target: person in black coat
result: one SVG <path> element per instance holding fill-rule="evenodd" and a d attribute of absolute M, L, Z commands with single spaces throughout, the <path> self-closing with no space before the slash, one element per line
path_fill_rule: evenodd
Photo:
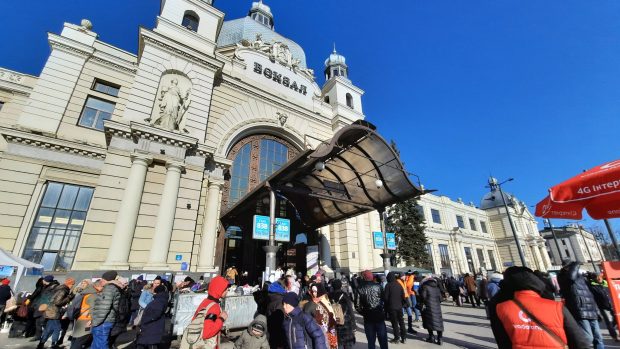
<path fill-rule="evenodd" d="M 284 348 L 286 341 L 282 328 L 282 324 L 284 320 L 284 312 L 282 304 L 283 297 L 286 292 L 284 286 L 279 281 L 271 284 L 268 289 L 268 303 L 266 309 L 267 324 L 269 336 L 269 344 L 271 348 Z"/>
<path fill-rule="evenodd" d="M 144 310 L 141 321 L 137 343 L 139 348 L 147 348 L 156 347 L 161 343 L 165 330 L 165 316 L 164 316 L 168 303 L 168 293 L 166 287 L 162 285 L 155 287 L 153 301 L 150 302 Z"/>
<path fill-rule="evenodd" d="M 130 323 L 132 323 L 135 318 L 140 307 L 139 303 L 139 299 L 142 291 L 146 283 L 143 279 L 142 274 L 138 278 L 130 281 L 128 288 L 131 295 L 131 314 Z"/>
<path fill-rule="evenodd" d="M 441 307 L 441 303 L 443 298 L 441 289 L 439 287 L 439 282 L 433 278 L 426 278 L 422 283 L 419 294 L 423 305 L 422 315 L 423 327 L 428 330 L 429 336 L 426 340 L 427 342 L 434 343 L 441 345 L 442 334 L 444 329 Z M 436 330 L 437 336 L 433 335 Z"/>
<path fill-rule="evenodd" d="M 337 279 L 332 282 L 333 291 L 329 295 L 330 301 L 332 304 L 339 303 L 344 313 L 344 325 L 337 325 L 336 329 L 338 340 L 338 344 L 342 346 L 345 349 L 353 348 L 356 342 L 355 335 L 356 324 L 355 319 L 355 315 L 353 310 L 353 306 L 348 294 L 342 290 L 342 281 Z"/>
<path fill-rule="evenodd" d="M 387 284 L 385 287 L 384 296 L 385 306 L 390 318 L 394 334 L 394 338 L 390 343 L 406 343 L 406 334 L 407 330 L 405 326 L 403 314 L 403 309 L 405 297 L 403 288 L 397 280 L 397 274 L 390 272 L 387 276 Z"/>

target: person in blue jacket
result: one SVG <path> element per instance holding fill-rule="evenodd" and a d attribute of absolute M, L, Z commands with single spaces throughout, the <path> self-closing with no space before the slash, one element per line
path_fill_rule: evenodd
<path fill-rule="evenodd" d="M 304 312 L 298 307 L 299 301 L 298 295 L 292 292 L 287 292 L 283 298 L 283 307 L 285 315 L 283 323 L 283 327 L 287 340 L 288 349 L 327 349 L 326 342 L 323 332 L 312 316 Z"/>

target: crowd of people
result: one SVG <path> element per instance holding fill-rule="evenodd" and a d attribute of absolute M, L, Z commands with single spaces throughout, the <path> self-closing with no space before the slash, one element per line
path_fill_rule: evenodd
<path fill-rule="evenodd" d="M 341 275 L 330 280 L 322 273 L 303 277 L 290 271 L 282 271 L 277 278 L 254 287 L 244 284 L 246 274 L 229 269 L 221 276 L 195 282 L 190 276 L 175 284 L 159 276 L 147 283 L 142 275 L 130 281 L 108 270 L 96 279 L 86 279 L 79 282 L 69 277 L 60 282 L 51 275 L 39 278 L 33 292 L 13 294 L 8 278 L 0 281 L 0 328 L 9 314 L 12 321 L 9 337 L 29 337 L 42 349 L 49 341 L 52 348 L 58 348 L 69 339 L 71 349 L 85 348 L 102 349 L 115 348 L 121 344 L 130 344 L 142 349 L 161 347 L 172 340 L 167 327 L 172 311 L 175 293 L 204 292 L 208 295 L 197 308 L 179 341 L 182 349 L 219 347 L 221 332 L 228 317 L 220 302 L 229 295 L 253 295 L 257 310 L 247 327 L 235 341 L 235 349 L 266 348 L 283 349 L 314 348 L 319 349 L 354 348 L 356 341 L 356 311 L 361 317 L 361 322 L 369 348 L 388 348 L 388 344 L 403 344 L 417 332 L 413 324 L 420 321 L 428 334 L 425 341 L 442 345 L 444 327 L 441 303 L 450 301 L 456 306 L 485 307 L 499 348 L 536 347 L 561 348 L 604 348 L 599 321 L 604 322 L 612 338 L 618 341 L 617 328 L 608 286 L 602 274 L 581 274 L 578 262 L 567 262 L 555 279 L 546 274 L 523 267 L 510 267 L 502 273 L 493 272 L 486 275 L 441 276 L 421 275 L 410 271 L 405 273 L 373 273 L 367 270 L 351 276 Z M 388 341 L 387 321 L 391 322 L 393 337 Z"/>

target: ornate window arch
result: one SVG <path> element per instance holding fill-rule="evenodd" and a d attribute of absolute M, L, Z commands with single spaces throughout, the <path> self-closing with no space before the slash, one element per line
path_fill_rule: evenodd
<path fill-rule="evenodd" d="M 247 193 L 281 167 L 288 161 L 298 155 L 299 151 L 293 144 L 277 136 L 266 134 L 256 134 L 242 139 L 233 146 L 227 157 L 228 159 L 233 161 L 229 175 L 225 184 L 222 199 L 223 207 L 229 207 L 234 204 Z"/>

